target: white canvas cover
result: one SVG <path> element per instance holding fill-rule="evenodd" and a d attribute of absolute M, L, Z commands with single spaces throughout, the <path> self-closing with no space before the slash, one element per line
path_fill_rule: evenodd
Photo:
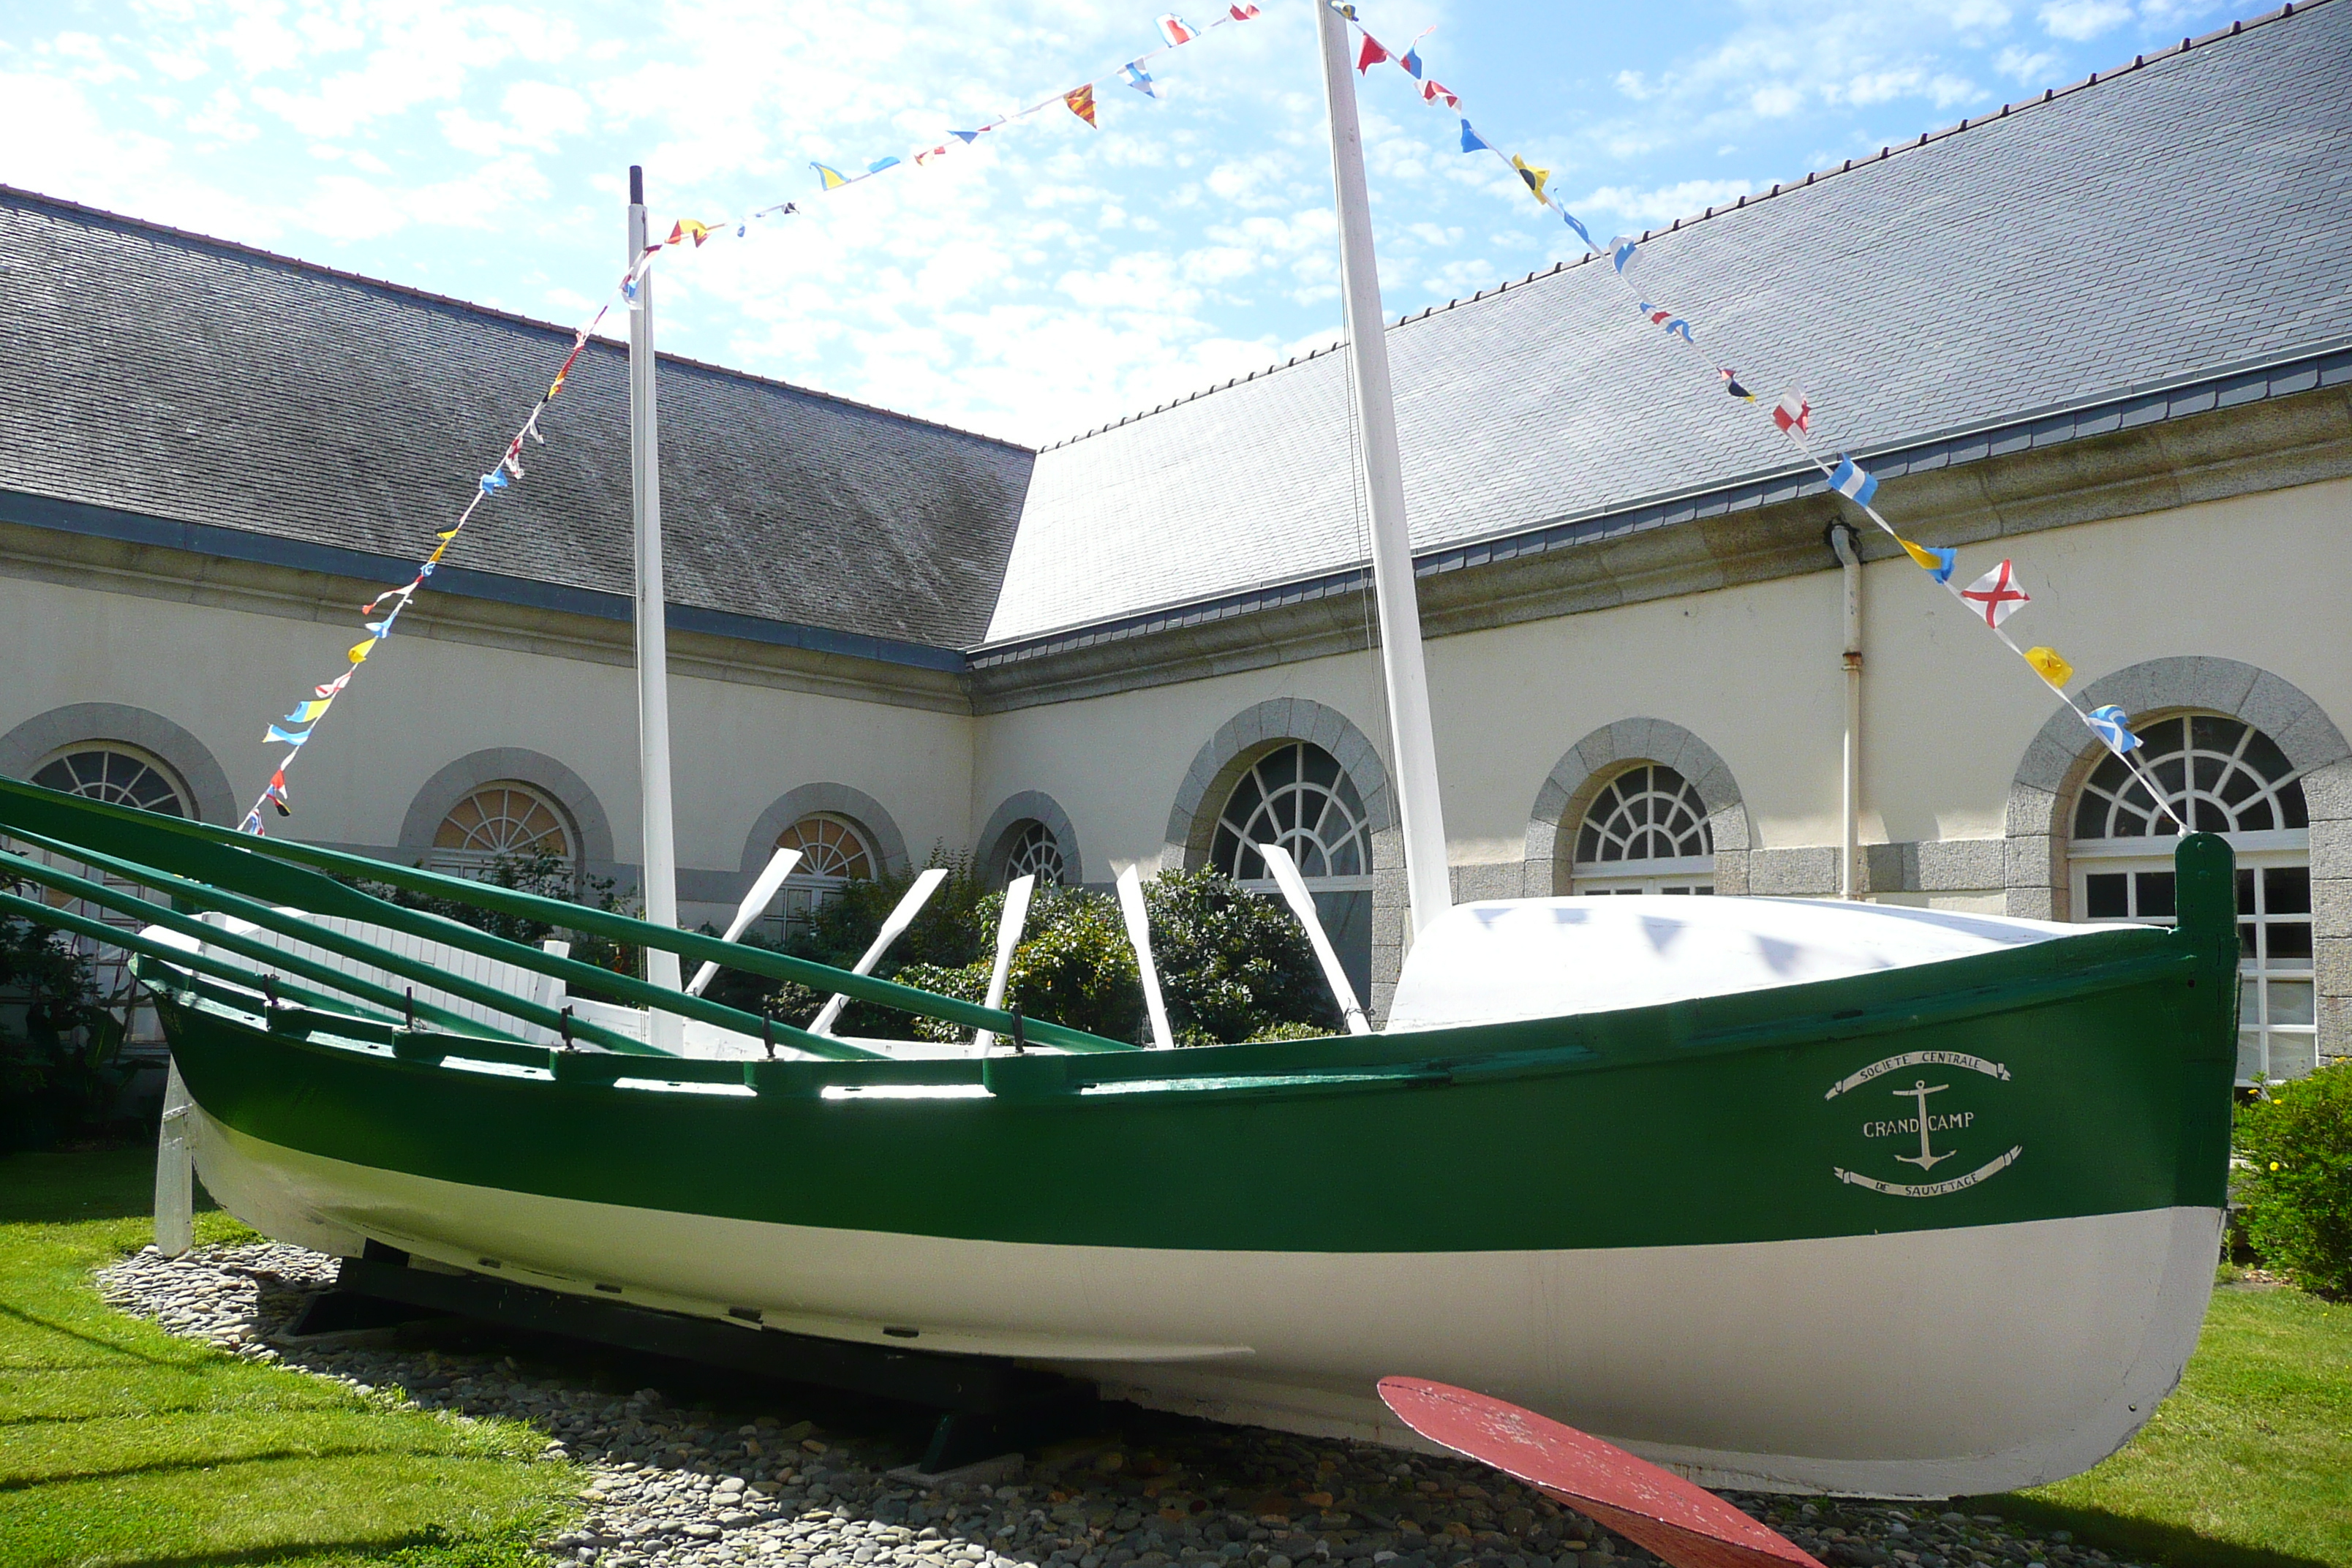
<path fill-rule="evenodd" d="M 2100 928 L 1998 916 L 1832 900 L 1640 895 L 1482 901 L 1454 906 L 1417 937 L 1406 959 L 1387 1026 L 1391 1032 L 1608 1011 L 1866 973 L 2084 934 Z"/>

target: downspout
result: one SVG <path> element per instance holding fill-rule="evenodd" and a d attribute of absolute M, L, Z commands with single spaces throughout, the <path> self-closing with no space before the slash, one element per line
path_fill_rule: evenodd
<path fill-rule="evenodd" d="M 1860 897 L 1860 766 L 1864 659 L 1862 634 L 1862 563 L 1857 550 L 1858 531 L 1848 524 L 1834 524 L 1829 531 L 1829 540 L 1842 565 L 1843 608 L 1843 666 L 1845 679 L 1845 722 L 1843 749 L 1842 825 L 1839 889 L 1841 898 L 1851 900 Z"/>

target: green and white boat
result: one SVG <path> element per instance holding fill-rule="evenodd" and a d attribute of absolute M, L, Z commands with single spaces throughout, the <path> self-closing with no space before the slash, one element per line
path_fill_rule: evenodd
<path fill-rule="evenodd" d="M 1310 1040 L 1153 1050 L 721 940 L 328 850 L 0 783 L 0 831 L 37 853 L 0 853 L 0 873 L 47 889 L 0 905 L 135 952 L 176 1062 L 165 1135 L 226 1208 L 267 1235 L 349 1258 L 389 1247 L 415 1263 L 766 1331 L 1020 1361 L 1092 1380 L 1105 1394 L 1232 1421 L 1412 1444 L 1374 1388 L 1393 1373 L 1469 1386 L 1571 1423 L 1713 1486 L 1930 1497 L 1996 1491 L 2076 1473 L 2119 1447 L 2177 1383 L 2204 1315 L 2222 1217 L 2238 997 L 2231 852 L 2210 836 L 2178 847 L 2178 929 L 2076 927 L 1906 909 L 1753 899 L 1572 898 L 1447 907 L 1444 841 L 1345 36 L 1317 5 L 1332 115 L 1351 355 L 1415 939 L 1385 1026 Z M 678 987 L 679 963 L 718 963 L 985 1032 L 961 1047 L 854 1040 L 772 1025 Z M 651 979 L 629 979 L 366 895 L 352 880 L 383 882 L 646 948 Z M 657 614 L 641 616 L 648 909 L 667 913 L 667 748 Z M 185 1245 L 184 1165 L 164 1161 L 159 1236 Z M 658 537 L 639 483 L 641 587 L 658 605 Z M 104 908 L 138 932 L 55 905 L 60 899 Z"/>
<path fill-rule="evenodd" d="M 851 1341 L 1015 1358 L 1075 1373 L 1143 1403 L 1312 1433 L 1407 1440 L 1373 1393 L 1397 1369 L 1485 1390 L 1609 1437 L 1708 1484 L 1910 1496 L 1991 1492 L 2080 1471 L 2124 1442 L 2178 1381 L 2207 1304 L 2221 1219 L 2233 1058 L 2236 942 L 2230 850 L 2211 837 L 2179 845 L 2178 929 L 2082 927 L 1767 900 L 1568 899 L 1457 909 L 1416 945 L 1388 1029 L 1315 1040 L 1149 1051 L 752 949 L 461 881 L 0 783 L 0 831 L 260 929 L 248 935 L 12 856 L 6 869 L 161 919 L 136 938 L 186 1090 L 184 1127 L 206 1189 L 264 1234 L 348 1257 L 373 1241 L 440 1266 L 688 1314 Z M 441 977 L 429 1005 L 448 1017 L 489 963 L 556 983 L 655 989 L 367 898 L 326 873 L 401 883 L 999 1032 L 992 1053 L 906 1060 L 667 994 L 701 1056 L 678 1059 L 573 1019 L 574 1049 L 517 1037 L 566 1025 L 560 1010 L 512 1000 L 508 1032 L 404 1021 L 404 990 L 326 1002 L 337 961 Z M 1568 960 L 1588 929 L 1717 952 L 1742 940 L 1722 913 L 1810 932 L 1773 958 L 1863 973 L 1568 1016 L 1448 1023 L 1412 1011 L 1480 994 L 1526 1003 L 1528 952 L 1549 930 Z M 1922 939 L 1976 952 L 1912 963 Z"/>

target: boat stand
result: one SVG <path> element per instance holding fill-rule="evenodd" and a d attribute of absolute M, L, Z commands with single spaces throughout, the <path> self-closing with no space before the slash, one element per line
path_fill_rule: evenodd
<path fill-rule="evenodd" d="M 414 1268 L 402 1251 L 370 1241 L 363 1257 L 341 1258 L 337 1287 L 315 1296 L 288 1334 L 302 1338 L 384 1328 L 433 1314 L 446 1314 L 939 1409 L 940 1414 L 917 1470 L 935 1475 L 1081 1429 L 1097 1418 L 1090 1411 L 1097 1397 L 1091 1385 L 1000 1359 L 870 1345 L 715 1321 L 541 1289 L 478 1275 Z"/>

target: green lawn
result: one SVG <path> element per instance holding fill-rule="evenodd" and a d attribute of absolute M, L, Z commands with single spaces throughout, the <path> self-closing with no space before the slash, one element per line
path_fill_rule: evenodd
<path fill-rule="evenodd" d="M 2291 1289 L 2219 1289 L 2182 1384 L 2133 1443 L 2095 1468 L 2065 1482 L 1969 1506 L 2051 1528 L 2072 1530 L 2079 1542 L 2179 1568 L 2279 1568 L 2315 1563 L 2352 1568 L 2352 1304 L 2331 1304 Z"/>
<path fill-rule="evenodd" d="M 150 1240 L 151 1153 L 134 1152 L 0 1158 L 0 1566 L 33 1565 L 301 1563 L 307 1568 L 394 1563 L 405 1568 L 514 1568 L 534 1560 L 524 1545 L 580 1486 L 573 1466 L 536 1460 L 544 1439 L 518 1424 L 462 1425 L 176 1339 L 105 1307 L 94 1292 L 89 1270 Z M 200 1243 L 250 1235 L 224 1215 L 198 1215 Z"/>

